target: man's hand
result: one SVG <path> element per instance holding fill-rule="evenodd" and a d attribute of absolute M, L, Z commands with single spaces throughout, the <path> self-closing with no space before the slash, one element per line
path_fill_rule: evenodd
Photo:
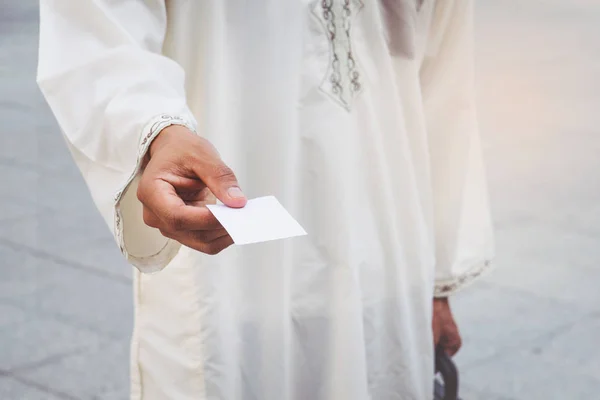
<path fill-rule="evenodd" d="M 186 246 L 207 254 L 216 254 L 233 244 L 233 240 L 204 204 L 215 203 L 214 196 L 229 207 L 242 208 L 248 201 L 240 189 L 234 174 L 222 161 L 216 149 L 207 141 L 182 126 L 173 125 L 163 130 L 154 140 L 149 149 L 149 160 L 142 175 L 138 188 L 137 195 L 143 206 L 143 221 L 149 226 L 159 229 L 164 236 L 176 240 Z"/>
<path fill-rule="evenodd" d="M 461 346 L 462 342 L 460 334 L 451 311 L 449 303 L 447 298 L 437 298 L 433 300 L 433 319 L 432 324 L 435 347 L 441 346 L 448 355 L 453 356 L 457 353 Z"/>

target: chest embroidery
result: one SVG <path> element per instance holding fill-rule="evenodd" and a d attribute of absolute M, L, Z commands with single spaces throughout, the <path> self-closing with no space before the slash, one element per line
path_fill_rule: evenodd
<path fill-rule="evenodd" d="M 330 44 L 330 60 L 328 72 L 319 88 L 346 109 L 350 110 L 354 99 L 362 89 L 361 74 L 352 42 L 352 24 L 355 17 L 364 6 L 361 0 L 317 0 L 312 9 L 313 16 L 319 20 L 324 29 Z"/>

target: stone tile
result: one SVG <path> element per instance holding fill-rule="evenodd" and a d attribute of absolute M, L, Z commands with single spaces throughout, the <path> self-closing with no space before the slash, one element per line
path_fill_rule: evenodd
<path fill-rule="evenodd" d="M 546 363 L 551 364 L 558 368 L 561 368 L 600 380 L 600 352 L 598 349 L 598 336 L 600 332 L 600 314 L 589 317 L 579 322 L 568 328 L 539 339 L 522 349 L 529 352 L 539 359 Z"/>
<path fill-rule="evenodd" d="M 93 329 L 105 335 L 121 337 L 129 337 L 132 323 L 132 306 L 133 300 L 131 283 L 123 278 L 101 275 L 97 272 L 66 266 L 5 247 L 0 245 L 0 252 L 5 260 L 9 260 L 3 267 L 3 278 L 0 282 L 0 298 L 5 303 L 13 304 L 35 315 L 50 315 L 76 325 Z"/>
<path fill-rule="evenodd" d="M 119 342 L 95 347 L 85 352 L 62 359 L 55 363 L 19 373 L 19 375 L 33 381 L 70 395 L 78 399 L 120 399 L 124 400 L 128 399 L 129 378 L 129 342 L 124 340 Z"/>
<path fill-rule="evenodd" d="M 60 132 L 57 125 L 54 121 L 54 117 L 50 115 L 51 123 L 47 124 L 44 128 L 47 134 L 37 134 L 38 145 L 43 149 L 47 149 L 50 151 L 43 151 L 39 152 L 36 162 L 39 170 L 46 172 L 58 173 L 63 176 L 76 179 L 77 187 L 82 190 L 87 191 L 82 179 L 79 171 L 69 151 L 62 134 Z"/>
<path fill-rule="evenodd" d="M 18 326 L 25 322 L 29 317 L 25 311 L 17 307 L 8 304 L 4 304 L 0 303 L 0 331 L 4 328 L 9 329 L 12 327 Z"/>
<path fill-rule="evenodd" d="M 25 298 L 33 295 L 37 292 L 50 284 L 54 280 L 59 278 L 55 272 L 61 268 L 59 266 L 50 261 L 39 259 L 25 252 L 19 251 L 1 244 L 0 245 L 0 269 L 2 272 L 2 277 L 0 280 L 0 299 L 12 299 Z"/>
<path fill-rule="evenodd" d="M 526 269 L 520 266 L 521 272 L 533 271 L 537 272 L 536 268 L 543 268 L 545 263 L 551 261 L 555 264 L 564 265 L 574 268 L 583 267 L 600 269 L 597 258 L 600 251 L 597 245 L 597 239 L 600 235 L 593 232 L 586 232 L 571 225 L 570 228 L 557 226 L 533 217 L 517 216 L 508 225 L 498 226 L 496 236 L 499 249 L 501 250 L 499 260 L 504 263 L 502 268 L 499 272 L 511 267 L 520 268 L 514 265 L 520 260 L 524 263 L 534 263 Z"/>
<path fill-rule="evenodd" d="M 463 341 L 463 345 L 458 354 L 454 357 L 456 365 L 461 371 L 479 361 L 492 358 L 501 351 L 507 344 L 500 344 L 482 337 L 477 334 L 475 327 L 459 322 L 459 325 Z"/>
<path fill-rule="evenodd" d="M 125 279 L 132 279 L 132 266 L 126 262 L 115 241 L 111 236 L 107 238 L 85 243 L 72 247 L 67 251 L 48 249 L 49 253 L 60 255 L 63 259 L 73 261 L 90 267 L 100 271 L 107 272 Z"/>
<path fill-rule="evenodd" d="M 57 166 L 54 170 L 43 167 L 38 159 L 35 164 L 28 162 L 16 162 L 0 154 L 0 174 L 3 180 L 0 186 L 0 198 L 14 199 L 41 210 L 50 209 L 64 212 L 98 214 L 83 179 L 70 161 L 61 166 Z"/>
<path fill-rule="evenodd" d="M 16 380 L 10 377 L 4 377 L 0 376 L 0 398 L 6 400 L 64 400 L 49 393 Z"/>
<path fill-rule="evenodd" d="M 80 214 L 86 213 L 92 215 L 99 214 L 94 206 L 91 197 L 82 177 L 78 174 L 70 175 L 60 175 L 49 172 L 40 174 L 41 176 L 33 199 L 39 204 L 47 206 L 65 213 Z"/>
<path fill-rule="evenodd" d="M 0 76 L 0 86 L 3 90 L 3 96 L 0 96 L 0 118 L 10 134 L 0 135 L 0 160 L 5 164 L 12 162 L 21 169 L 35 170 L 39 172 L 48 171 L 63 171 L 66 166 L 75 170 L 75 166 L 53 116 L 35 84 L 35 72 L 31 72 L 31 84 L 25 87 L 21 84 L 14 84 L 15 71 L 7 71 L 5 76 L 10 77 L 5 80 Z M 0 51 L 0 64 L 2 64 L 1 53 Z M 30 117 L 35 114 L 35 118 Z"/>
<path fill-rule="evenodd" d="M 28 120 L 24 123 L 18 114 L 29 114 L 33 112 L 37 114 L 50 113 L 45 105 L 27 104 L 21 104 L 16 101 L 3 101 L 0 97 L 0 119 L 6 120 L 15 119 L 19 121 L 11 124 L 18 125 L 15 134 L 7 137 L 0 138 L 0 163 L 21 170 L 29 170 L 37 172 L 43 177 L 49 176 L 53 178 L 57 176 L 74 180 L 75 185 L 69 185 L 81 190 L 86 191 L 78 169 L 70 153 L 63 137 L 53 116 L 49 114 L 42 120 Z"/>
<path fill-rule="evenodd" d="M 101 239 L 111 237 L 110 231 L 97 212 L 79 211 L 44 212 L 19 219 L 6 221 L 0 224 L 0 239 L 4 239 L 17 245 L 23 245 L 29 248 L 40 250 L 58 255 L 67 254 L 72 248 Z"/>
<path fill-rule="evenodd" d="M 15 199 L 28 204 L 38 204 L 33 201 L 38 186 L 40 182 L 39 176 L 35 171 L 18 168 L 14 166 L 0 165 L 0 176 L 2 176 L 2 183 L 0 186 L 0 197 L 5 198 Z"/>
<path fill-rule="evenodd" d="M 26 21 L 33 21 L 37 20 L 37 12 L 38 8 L 34 1 L 29 0 L 25 0 L 16 7 L 11 7 L 3 6 L 2 9 L 3 13 L 2 16 L 2 20 L 11 20 L 15 19 L 21 22 Z"/>
<path fill-rule="evenodd" d="M 130 398 L 130 393 L 128 388 L 124 388 L 113 391 L 110 391 L 103 394 L 102 400 L 129 400 Z"/>
<path fill-rule="evenodd" d="M 84 274 L 72 274 L 61 283 L 47 287 L 30 299 L 23 299 L 21 303 L 33 308 L 38 312 L 48 312 L 93 329 L 97 332 L 112 337 L 127 337 L 131 334 L 133 317 L 133 298 L 131 285 L 111 282 L 107 280 L 91 278 Z"/>
<path fill-rule="evenodd" d="M 7 370 L 21 368 L 44 361 L 44 360 L 66 354 L 83 351 L 100 343 L 100 337 L 88 330 L 84 330 L 38 315 L 25 322 L 0 329 L 0 351 L 0 369 Z"/>
<path fill-rule="evenodd" d="M 484 363 L 473 366 L 463 371 L 461 377 L 464 384 L 477 390 L 511 398 L 527 400 L 568 399 L 596 399 L 600 390 L 600 377 L 593 377 L 576 372 L 562 366 L 546 362 L 539 357 L 528 352 L 512 351 L 501 355 Z"/>
<path fill-rule="evenodd" d="M 11 220 L 16 220 L 25 217 L 30 217 L 35 215 L 40 212 L 40 208 L 36 205 L 28 204 L 13 198 L 4 198 L 0 197 L 0 224 L 4 221 Z"/>
<path fill-rule="evenodd" d="M 515 348 L 562 328 L 573 324 L 583 319 L 585 315 L 583 311 L 572 305 L 522 292 L 482 283 L 456 296 L 451 304 L 463 337 L 463 347 L 456 357 L 456 361 L 460 368 L 467 368 L 471 365 L 496 356 L 507 349 Z"/>
<path fill-rule="evenodd" d="M 14 134 L 0 135 L 0 158 L 4 164 L 8 164 L 18 162 L 22 163 L 26 162 L 34 166 L 28 169 L 33 170 L 38 159 L 39 149 L 38 141 L 36 131 L 37 124 L 30 119 L 25 122 L 16 121 L 9 124 L 15 125 Z M 7 110 L 7 104 L 0 103 L 0 118 L 4 121 L 15 118 L 15 114 L 21 113 L 25 114 L 33 112 L 29 107 L 22 110 L 15 105 L 11 104 L 11 110 Z M 29 186 L 29 190 L 33 190 L 34 186 Z M 32 183 L 35 179 L 30 179 L 28 180 Z M 10 189 L 2 187 L 2 190 Z M 5 86 L 0 83 L 0 87 Z"/>
<path fill-rule="evenodd" d="M 600 310 L 600 293 L 597 289 L 597 284 L 600 280 L 600 268 L 597 261 L 600 256 L 597 237 L 589 236 L 558 229 L 551 229 L 543 225 L 532 223 L 504 229 L 497 234 L 498 246 L 498 267 L 495 272 L 483 280 L 502 286 L 528 292 L 543 297 L 569 303 L 589 312 Z"/>
<path fill-rule="evenodd" d="M 11 297 L 10 302 L 15 302 L 24 308 L 40 315 L 48 314 L 74 324 L 94 330 L 98 333 L 112 337 L 129 337 L 132 328 L 133 310 L 133 302 L 132 287 L 130 283 L 92 275 L 86 271 L 45 265 L 47 277 L 42 284 L 33 292 L 25 296 Z"/>
<path fill-rule="evenodd" d="M 516 400 L 516 398 L 512 398 L 504 396 L 476 390 L 462 382 L 460 383 L 459 390 L 459 395 L 462 400 Z"/>
<path fill-rule="evenodd" d="M 109 229 L 93 206 L 89 205 L 89 210 L 85 208 L 74 211 L 46 211 L 20 218 L 16 218 L 0 222 L 0 243 L 4 240 L 5 246 L 11 246 L 25 252 L 29 251 L 36 256 L 59 262 L 69 262 L 81 265 L 86 268 L 96 270 L 101 274 L 117 276 L 121 280 L 131 278 L 131 267 L 126 263 L 121 255 Z"/>

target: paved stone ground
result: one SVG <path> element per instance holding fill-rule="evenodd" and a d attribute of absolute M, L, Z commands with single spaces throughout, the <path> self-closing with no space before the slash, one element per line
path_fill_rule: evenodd
<path fill-rule="evenodd" d="M 600 4 L 595 0 L 485 0 L 478 6 L 478 63 L 481 113 L 498 240 L 497 270 L 455 299 L 455 309 L 466 340 L 459 358 L 465 400 L 496 400 L 597 399 L 600 395 L 600 351 L 597 338 L 600 331 L 600 239 L 600 133 L 600 26 Z M 37 1 L 23 0 L 0 3 L 0 177 L 0 400 L 127 399 L 128 339 L 131 327 L 130 270 L 121 259 L 105 226 L 96 212 L 34 82 L 37 38 Z"/>

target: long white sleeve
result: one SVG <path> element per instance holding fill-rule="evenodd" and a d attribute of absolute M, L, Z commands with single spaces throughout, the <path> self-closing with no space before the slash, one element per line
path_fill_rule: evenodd
<path fill-rule="evenodd" d="M 39 48 L 38 83 L 58 122 L 73 156 L 88 186 L 94 201 L 107 223 L 113 230 L 118 244 L 128 261 L 144 272 L 157 271 L 165 267 L 178 251 L 180 245 L 163 237 L 159 231 L 148 227 L 143 223 L 141 206 L 136 196 L 137 179 L 140 172 L 142 159 L 153 138 L 166 126 L 178 124 L 194 129 L 195 121 L 186 104 L 183 70 L 178 64 L 161 54 L 166 27 L 166 13 L 164 0 L 40 0 L 40 44 Z"/>
<path fill-rule="evenodd" d="M 473 49 L 473 0 L 446 0 L 437 2 L 430 32 L 429 43 L 421 71 L 421 82 L 430 155 L 436 250 L 436 273 L 435 296 L 442 297 L 455 292 L 471 282 L 488 268 L 494 251 L 492 227 L 475 103 Z"/>

